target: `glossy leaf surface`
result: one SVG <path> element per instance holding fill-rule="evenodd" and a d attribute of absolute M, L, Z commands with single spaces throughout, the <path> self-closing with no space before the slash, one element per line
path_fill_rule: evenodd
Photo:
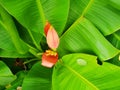
<path fill-rule="evenodd" d="M 83 52 L 90 53 L 90 52 L 94 53 L 102 60 L 107 60 L 113 57 L 119 53 L 119 50 L 118 50 L 109 43 L 99 31 L 90 21 L 85 18 L 83 18 L 79 19 L 73 26 L 72 25 L 66 33 L 64 33 L 60 40 L 60 45 L 58 49 L 59 52 L 62 52 L 61 55 L 63 54 L 63 56 L 66 52 L 67 50 L 67 54 L 69 52 Z"/>
<path fill-rule="evenodd" d="M 120 86 L 120 84 L 118 83 L 120 80 L 119 76 L 120 72 L 120 68 L 119 67 L 106 62 L 105 61 L 102 65 L 98 65 L 97 62 L 96 57 L 94 56 L 89 55 L 85 54 L 71 54 L 63 57 L 62 58 L 54 68 L 53 72 L 52 81 L 53 90 L 86 90 L 118 90 Z"/>

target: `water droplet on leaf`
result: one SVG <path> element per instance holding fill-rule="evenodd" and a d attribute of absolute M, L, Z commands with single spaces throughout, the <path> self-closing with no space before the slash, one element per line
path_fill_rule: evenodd
<path fill-rule="evenodd" d="M 87 64 L 87 62 L 83 59 L 77 59 L 77 63 L 82 66 L 88 65 Z"/>

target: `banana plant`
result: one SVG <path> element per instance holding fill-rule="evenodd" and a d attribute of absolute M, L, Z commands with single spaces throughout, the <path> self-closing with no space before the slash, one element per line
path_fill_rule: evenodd
<path fill-rule="evenodd" d="M 120 39 L 120 0 L 0 0 L 0 82 L 0 90 L 119 90 L 120 86 L 119 81 L 120 83 Z"/>

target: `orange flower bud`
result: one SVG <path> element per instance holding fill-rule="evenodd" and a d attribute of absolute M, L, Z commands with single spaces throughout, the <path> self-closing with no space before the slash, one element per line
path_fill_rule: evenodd
<path fill-rule="evenodd" d="M 58 48 L 59 42 L 59 37 L 57 33 L 50 23 L 48 22 L 47 22 L 44 29 L 44 32 L 46 36 L 48 47 L 49 45 L 49 48 L 53 49 L 51 50 L 47 50 L 45 51 L 47 52 L 43 53 L 42 58 L 42 64 L 43 66 L 51 68 L 58 60 L 58 53 L 54 51 L 56 51 L 56 48 Z"/>
<path fill-rule="evenodd" d="M 53 27 L 51 26 L 48 31 L 47 34 L 47 43 L 50 49 L 51 47 L 52 50 L 56 50 L 57 47 L 58 49 L 59 41 L 59 37 L 57 33 Z"/>
<path fill-rule="evenodd" d="M 46 24 L 44 28 L 44 32 L 47 37 L 47 33 L 50 27 L 51 26 L 49 22 L 46 22 Z"/>
<path fill-rule="evenodd" d="M 58 53 L 50 50 L 47 50 L 44 54 L 43 52 L 42 59 L 42 65 L 46 67 L 51 68 L 58 60 Z"/>

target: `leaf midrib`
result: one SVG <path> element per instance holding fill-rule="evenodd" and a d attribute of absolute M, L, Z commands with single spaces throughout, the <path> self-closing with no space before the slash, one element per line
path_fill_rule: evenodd
<path fill-rule="evenodd" d="M 88 4 L 84 10 L 83 11 L 80 17 L 70 26 L 67 30 L 60 38 L 61 39 L 67 32 L 71 30 L 71 28 L 75 26 L 78 22 L 80 23 L 84 17 L 84 16 L 93 3 L 94 1 L 95 0 L 90 0 Z"/>
<path fill-rule="evenodd" d="M 40 15 L 43 22 L 43 27 L 45 24 L 45 19 L 46 21 L 45 17 L 42 7 L 40 0 L 36 0 L 36 4 L 39 12 L 39 16 Z M 41 47 L 38 45 L 33 36 L 31 32 L 30 31 L 29 29 L 28 31 L 29 33 L 33 41 L 33 42 L 37 48 L 38 49 L 41 51 L 42 51 Z"/>
<path fill-rule="evenodd" d="M 42 6 L 40 0 L 36 0 L 37 5 L 39 12 L 40 16 L 43 16 L 41 18 L 43 22 L 43 25 L 45 25 L 45 19 L 46 21 L 45 17 Z"/>
<path fill-rule="evenodd" d="M 78 76 L 78 78 L 88 85 L 92 87 L 93 89 L 94 90 L 99 90 L 97 87 L 85 78 L 74 70 L 74 69 L 69 66 L 64 64 L 64 63 L 61 62 L 61 64 L 71 72 L 77 76 Z"/>

